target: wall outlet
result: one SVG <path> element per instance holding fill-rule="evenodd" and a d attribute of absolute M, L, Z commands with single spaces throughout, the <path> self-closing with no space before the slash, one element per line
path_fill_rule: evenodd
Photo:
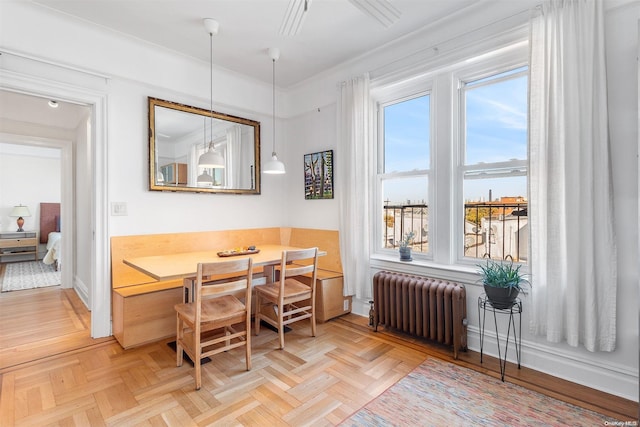
<path fill-rule="evenodd" d="M 114 216 L 126 216 L 127 214 L 127 206 L 126 202 L 112 202 L 111 205 L 111 215 Z"/>
<path fill-rule="evenodd" d="M 349 309 L 349 301 L 348 299 L 344 299 L 343 304 L 343 311 L 348 311 Z"/>

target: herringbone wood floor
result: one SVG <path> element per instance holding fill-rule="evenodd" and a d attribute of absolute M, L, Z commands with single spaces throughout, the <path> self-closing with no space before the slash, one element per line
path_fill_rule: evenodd
<path fill-rule="evenodd" d="M 203 366 L 203 389 L 195 392 L 191 366 L 186 363 L 180 368 L 175 367 L 175 353 L 163 342 L 125 351 L 113 339 L 91 340 L 88 336 L 88 314 L 73 291 L 48 288 L 40 291 L 23 291 L 0 295 L 0 377 L 2 385 L 0 397 L 0 426 L 27 425 L 31 426 L 170 425 L 336 425 L 409 372 L 429 355 L 451 359 L 450 350 L 387 332 L 372 333 L 366 326 L 366 319 L 351 315 L 319 325 L 317 338 L 310 338 L 308 324 L 301 322 L 292 325 L 293 331 L 287 334 L 285 351 L 277 350 L 277 334 L 266 329 L 253 339 L 253 369 L 245 372 L 244 353 L 242 349 L 219 355 Z M 638 404 L 564 382 L 526 369 L 518 371 L 509 365 L 514 381 L 562 399 L 622 419 L 634 419 Z M 459 363 L 496 376 L 497 362 L 489 359 L 479 367 L 477 353 L 466 352 Z"/>

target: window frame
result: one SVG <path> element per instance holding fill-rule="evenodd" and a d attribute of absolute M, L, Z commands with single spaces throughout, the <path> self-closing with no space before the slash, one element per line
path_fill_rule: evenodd
<path fill-rule="evenodd" d="M 464 180 L 466 172 L 475 171 L 487 171 L 498 168 L 505 170 L 509 170 L 525 168 L 527 179 L 527 200 L 529 187 L 528 166 L 528 149 L 526 160 L 520 160 L 491 163 L 486 163 L 484 167 L 479 164 L 465 165 L 465 154 L 466 143 L 465 132 L 466 118 L 465 114 L 464 89 L 466 82 L 472 82 L 526 66 L 527 71 L 517 73 L 516 75 L 528 74 L 528 53 L 523 51 L 517 52 L 510 51 L 502 55 L 486 58 L 473 65 L 459 68 L 452 72 L 453 85 L 457 93 L 453 100 L 457 123 L 454 141 L 454 150 L 453 157 L 456 162 L 454 168 L 455 183 L 453 207 L 453 216 L 457 219 L 454 223 L 451 238 L 453 244 L 452 251 L 455 255 L 452 260 L 452 264 L 463 265 L 474 265 L 478 264 L 478 258 L 464 257 L 464 239 L 460 238 L 464 233 L 464 225 L 461 219 L 464 218 Z M 509 173 L 505 174 L 490 174 L 489 178 L 494 177 L 523 176 L 523 174 Z"/>
<path fill-rule="evenodd" d="M 471 49 L 465 49 L 465 55 L 453 55 L 433 70 L 416 70 L 415 74 L 394 80 L 387 76 L 382 79 L 380 86 L 372 85 L 371 99 L 375 108 L 371 118 L 376 121 L 372 127 L 374 131 L 372 141 L 375 145 L 372 190 L 376 193 L 372 198 L 373 208 L 371 258 L 399 263 L 398 250 L 381 247 L 383 237 L 380 219 L 384 217 L 383 184 L 385 179 L 406 176 L 405 172 L 384 175 L 384 117 L 381 112 L 385 106 L 426 94 L 430 94 L 430 165 L 427 171 L 428 183 L 427 195 L 429 234 L 429 253 L 413 253 L 414 260 L 411 264 L 451 270 L 469 271 L 477 262 L 476 258 L 464 257 L 464 239 L 460 238 L 464 230 L 462 222 L 464 211 L 463 187 L 464 175 L 464 128 L 461 83 L 480 79 L 520 67 L 529 65 L 528 40 L 521 34 L 516 33 L 511 41 L 482 53 L 473 53 Z M 514 164 L 520 167 L 528 167 L 528 160 Z M 505 162 L 504 166 L 511 166 L 511 162 Z"/>
<path fill-rule="evenodd" d="M 377 134 L 376 151 L 375 186 L 376 190 L 375 205 L 375 218 L 383 218 L 384 212 L 384 201 L 383 193 L 384 181 L 395 179 L 426 177 L 428 184 L 426 196 L 426 204 L 429 205 L 433 187 L 432 171 L 433 167 L 433 140 L 434 136 L 432 123 L 434 119 L 432 82 L 428 80 L 421 80 L 421 91 L 408 93 L 404 91 L 396 94 L 390 94 L 377 100 L 376 105 Z M 429 95 L 429 163 L 427 169 L 385 173 L 384 144 L 379 142 L 384 139 L 385 132 L 384 125 L 384 111 L 385 107 Z M 374 239 L 372 244 L 374 252 L 390 256 L 398 253 L 398 249 L 394 249 L 382 247 L 380 243 L 384 237 L 379 222 L 375 221 Z M 413 251 L 412 256 L 418 259 L 431 259 L 431 243 L 429 243 L 429 251 L 426 253 Z M 431 224 L 428 216 L 427 221 Z"/>

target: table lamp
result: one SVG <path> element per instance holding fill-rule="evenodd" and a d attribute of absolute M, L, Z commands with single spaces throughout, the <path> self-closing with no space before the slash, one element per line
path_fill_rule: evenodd
<path fill-rule="evenodd" d="M 18 227 L 17 232 L 24 232 L 23 228 L 22 227 L 24 223 L 24 221 L 23 217 L 27 217 L 31 216 L 30 212 L 27 206 L 20 205 L 19 206 L 15 206 L 9 216 L 14 217 L 18 217 L 17 222 Z"/>

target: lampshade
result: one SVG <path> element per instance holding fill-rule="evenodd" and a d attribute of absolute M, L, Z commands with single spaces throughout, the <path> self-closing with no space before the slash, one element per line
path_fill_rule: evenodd
<path fill-rule="evenodd" d="M 202 174 L 197 177 L 197 183 L 200 184 L 213 184 L 214 181 L 212 176 L 209 175 L 207 170 L 205 170 Z"/>
<path fill-rule="evenodd" d="M 271 159 L 265 163 L 263 168 L 263 172 L 267 174 L 285 174 L 286 172 L 283 162 L 279 161 L 276 154 L 274 152 Z"/>
<path fill-rule="evenodd" d="M 270 48 L 268 52 L 272 60 L 273 68 L 273 86 L 272 84 L 273 92 L 273 148 L 271 160 L 267 161 L 261 171 L 266 174 L 286 174 L 284 163 L 278 160 L 275 148 L 276 136 L 275 127 L 276 129 L 275 98 L 275 62 L 279 59 L 280 53 L 279 49 L 275 48 Z"/>
<path fill-rule="evenodd" d="M 14 207 L 10 215 L 12 217 L 30 217 L 31 215 L 29 210 L 27 206 L 20 205 Z"/>
<path fill-rule="evenodd" d="M 205 153 L 199 157 L 198 166 L 208 168 L 225 168 L 225 161 L 222 155 L 221 155 L 214 149 L 210 146 L 209 150 Z"/>
<path fill-rule="evenodd" d="M 23 228 L 21 227 L 24 225 L 24 221 L 23 217 L 27 217 L 31 216 L 30 212 L 27 206 L 19 205 L 14 207 L 10 215 L 12 217 L 18 217 L 17 222 L 18 227 L 17 231 L 20 232 L 24 232 Z"/>

